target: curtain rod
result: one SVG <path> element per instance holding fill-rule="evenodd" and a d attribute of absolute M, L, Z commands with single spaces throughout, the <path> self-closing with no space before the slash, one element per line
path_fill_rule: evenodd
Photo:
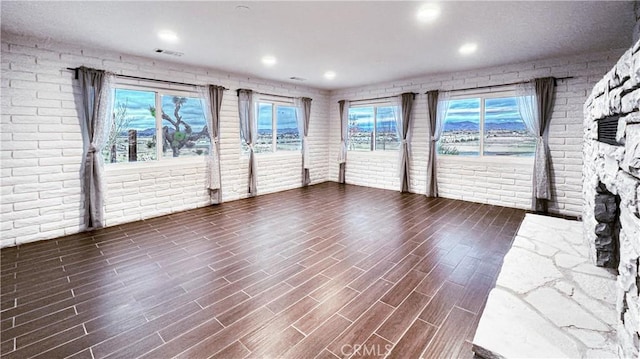
<path fill-rule="evenodd" d="M 515 85 L 526 83 L 530 82 L 532 80 L 528 80 L 526 81 L 522 81 L 509 83 L 493 85 L 478 86 L 474 87 L 456 89 L 445 91 L 446 92 L 462 91 L 480 89 L 490 88 L 495 87 L 499 87 Z M 554 78 L 556 81 L 561 80 L 571 79 L 575 77 L 572 76 L 565 76 L 567 77 L 562 77 Z"/>
<path fill-rule="evenodd" d="M 201 85 L 195 85 L 197 84 L 179 82 L 166 80 L 156 79 L 127 75 L 114 74 L 116 77 L 147 81 L 158 82 L 170 84 L 180 85 L 187 86 L 203 86 Z M 78 69 L 80 68 L 66 68 L 67 70 L 74 71 L 75 73 L 75 79 L 78 79 Z M 225 91 L 228 90 L 226 87 L 222 87 Z"/>
<path fill-rule="evenodd" d="M 293 99 L 291 100 L 295 99 L 295 97 L 282 95 L 272 94 L 265 93 L 259 92 L 254 91 L 254 93 L 261 95 L 276 97 L 280 98 Z"/>
<path fill-rule="evenodd" d="M 368 101 L 379 100 L 388 99 L 397 97 L 401 95 L 403 94 L 401 94 L 399 95 L 389 96 L 373 98 L 360 99 L 354 100 L 350 100 L 348 101 L 352 102 Z M 412 93 L 414 96 L 418 94 L 412 92 L 408 92 L 408 93 Z"/>
<path fill-rule="evenodd" d="M 255 91 L 251 90 L 252 92 L 256 94 L 274 97 L 283 98 L 294 100 L 297 97 L 281 95 L 265 93 Z M 237 95 L 239 95 L 239 91 L 244 89 L 237 89 L 236 91 Z"/>

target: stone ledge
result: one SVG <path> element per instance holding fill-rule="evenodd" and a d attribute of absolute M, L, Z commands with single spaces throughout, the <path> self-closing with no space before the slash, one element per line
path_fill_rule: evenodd
<path fill-rule="evenodd" d="M 505 257 L 495 288 L 491 291 L 473 340 L 473 349 L 478 356 L 486 358 L 546 358 L 555 357 L 578 358 L 617 358 L 616 339 L 616 276 L 612 271 L 594 266 L 589 259 L 589 249 L 582 236 L 582 223 L 563 219 L 527 214 L 517 234 L 512 247 Z"/>

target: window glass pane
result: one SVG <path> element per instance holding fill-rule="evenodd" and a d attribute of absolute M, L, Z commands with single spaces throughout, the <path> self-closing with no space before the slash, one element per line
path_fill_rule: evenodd
<path fill-rule="evenodd" d="M 155 92 L 120 89 L 116 89 L 113 106 L 113 122 L 108 141 L 102 152 L 106 163 L 116 163 L 132 161 L 145 161 L 157 159 L 156 144 L 156 127 L 152 109 L 155 105 Z"/>
<path fill-rule="evenodd" d="M 193 97 L 185 97 L 169 95 L 163 95 L 161 99 L 162 107 L 163 157 L 176 157 L 197 156 L 208 155 L 210 146 L 210 140 L 206 126 L 206 121 L 200 99 Z"/>
<path fill-rule="evenodd" d="M 394 106 L 386 106 L 384 107 L 377 107 L 376 118 L 376 150 L 399 150 L 399 140 L 396 125 L 396 118 L 399 109 Z"/>
<path fill-rule="evenodd" d="M 296 114 L 296 108 L 288 106 L 277 106 L 277 128 L 276 147 L 277 151 L 291 151 L 300 150 L 301 146 L 301 139 L 299 135 Z"/>
<path fill-rule="evenodd" d="M 446 116 L 442 135 L 438 143 L 437 149 L 439 154 L 450 155 L 471 156 L 475 156 L 479 155 L 480 149 L 480 135 L 479 130 L 480 126 L 480 98 L 452 100 L 450 100 L 449 109 Z"/>
<path fill-rule="evenodd" d="M 369 151 L 373 150 L 373 141 L 372 141 L 374 129 L 374 107 L 355 107 L 353 108 L 349 108 L 349 113 L 348 118 L 349 150 L 364 151 Z"/>
<path fill-rule="evenodd" d="M 268 152 L 272 152 L 273 124 L 273 105 L 269 103 L 258 103 L 257 120 L 258 124 L 257 131 L 257 139 L 254 148 L 255 153 Z"/>
<path fill-rule="evenodd" d="M 516 97 L 508 97 L 506 98 L 493 98 L 485 100 L 484 139 L 483 155 L 492 156 L 533 156 L 535 149 L 535 138 L 531 136 L 527 130 L 518 110 Z"/>

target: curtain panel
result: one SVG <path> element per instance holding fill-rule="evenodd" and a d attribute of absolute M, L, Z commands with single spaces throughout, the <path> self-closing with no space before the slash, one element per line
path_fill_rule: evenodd
<path fill-rule="evenodd" d="M 311 104 L 312 99 L 304 97 L 296 100 L 296 104 L 298 121 L 298 128 L 302 135 L 302 186 L 308 186 L 311 182 L 309 168 L 309 157 L 308 134 L 309 126 L 310 122 Z"/>
<path fill-rule="evenodd" d="M 449 106 L 449 92 L 441 92 L 437 90 L 427 92 L 428 115 L 430 127 L 429 138 L 429 154 L 427 166 L 427 182 L 426 195 L 429 197 L 438 197 L 437 174 L 437 142 L 440 138 L 444 127 L 444 122 L 448 112 Z"/>
<path fill-rule="evenodd" d="M 348 130 L 348 121 L 349 101 L 345 100 L 341 100 L 339 103 L 339 109 L 341 125 L 340 128 L 341 141 L 340 146 L 341 144 L 338 160 L 339 166 L 339 174 L 338 183 L 345 183 L 346 177 L 346 166 L 347 152 Z"/>
<path fill-rule="evenodd" d="M 533 155 L 537 157 L 537 150 L 541 144 L 539 133 L 540 133 L 540 124 L 538 112 L 537 99 L 534 82 L 532 81 L 519 84 L 516 89 L 516 96 L 519 113 L 529 133 L 536 138 L 536 148 Z M 532 183 L 532 209 L 535 210 L 537 203 L 537 187 L 534 173 Z M 533 171 L 535 174 L 536 160 L 534 156 L 534 165 Z"/>
<path fill-rule="evenodd" d="M 410 170 L 409 166 L 410 158 L 410 152 L 408 142 L 410 139 L 410 125 L 412 117 L 412 110 L 415 97 L 415 93 L 404 93 L 400 95 L 401 109 L 400 114 L 396 118 L 400 121 L 397 121 L 397 128 L 401 139 L 400 156 L 400 174 L 401 192 L 409 192 L 410 184 Z"/>
<path fill-rule="evenodd" d="M 549 125 L 553 108 L 555 93 L 555 78 L 550 77 L 538 78 L 534 80 L 537 109 L 540 124 L 537 135 L 537 141 L 533 175 L 534 190 L 533 202 L 532 206 L 535 211 L 547 213 L 548 209 L 548 202 L 551 198 L 549 151 L 547 142 Z"/>
<path fill-rule="evenodd" d="M 94 229 L 104 227 L 104 187 L 103 168 L 104 164 L 101 151 L 107 142 L 113 119 L 110 114 L 112 95 L 112 83 L 115 75 L 104 71 L 83 67 L 79 67 L 77 71 L 81 92 L 80 112 L 81 116 L 81 128 L 84 146 L 83 161 L 81 167 L 82 191 L 84 198 L 84 222 L 86 229 Z"/>
<path fill-rule="evenodd" d="M 211 143 L 211 149 L 206 159 L 207 167 L 207 185 L 210 195 L 212 204 L 217 204 L 222 203 L 221 180 L 220 153 L 220 146 L 219 142 L 220 130 L 220 112 L 225 88 L 223 86 L 209 85 L 205 90 L 204 99 L 208 114 L 206 117 Z"/>
<path fill-rule="evenodd" d="M 535 151 L 532 184 L 532 210 L 539 212 L 547 212 L 548 208 L 548 202 L 551 198 L 550 177 L 549 152 L 547 142 L 548 130 L 555 94 L 555 80 L 553 77 L 536 79 L 532 81 L 518 85 L 516 93 L 517 97 L 519 113 L 529 132 L 536 137 L 536 147 Z"/>
<path fill-rule="evenodd" d="M 439 90 L 427 91 L 428 116 L 430 125 L 429 138 L 429 155 L 427 165 L 427 182 L 426 195 L 429 197 L 438 197 L 436 159 L 436 143 L 439 138 L 437 134 L 437 110 Z"/>
<path fill-rule="evenodd" d="M 238 104 L 240 124 L 240 130 L 242 138 L 249 148 L 248 190 L 248 196 L 253 198 L 257 193 L 256 164 L 254 150 L 254 142 L 257 138 L 257 117 L 255 114 L 255 105 L 253 97 L 253 91 L 246 89 L 238 89 Z"/>

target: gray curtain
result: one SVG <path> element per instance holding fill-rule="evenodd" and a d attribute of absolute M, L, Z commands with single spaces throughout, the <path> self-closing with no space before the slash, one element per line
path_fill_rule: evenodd
<path fill-rule="evenodd" d="M 533 176 L 533 191 L 532 206 L 535 211 L 542 212 L 547 212 L 548 208 L 548 202 L 551 198 L 550 179 L 549 148 L 547 144 L 548 130 L 554 103 L 555 91 L 555 78 L 551 77 L 545 78 L 538 78 L 534 80 L 535 91 L 537 103 L 537 111 L 539 118 L 539 133 L 536 134 L 537 140 Z"/>
<path fill-rule="evenodd" d="M 208 95 L 210 103 L 209 112 L 210 110 L 210 121 L 209 125 L 212 151 L 210 151 L 208 163 L 209 163 L 208 178 L 211 200 L 213 204 L 217 204 L 222 203 L 221 182 L 220 151 L 219 139 L 220 131 L 220 112 L 225 88 L 221 86 L 209 85 L 208 88 Z"/>
<path fill-rule="evenodd" d="M 401 137 L 400 160 L 400 170 L 401 192 L 409 192 L 410 180 L 410 171 L 409 167 L 410 157 L 410 153 L 408 144 L 410 124 L 412 115 L 413 102 L 415 98 L 415 93 L 403 93 L 401 96 L 401 126 L 397 127 Z"/>
<path fill-rule="evenodd" d="M 309 163 L 309 156 L 308 139 L 307 139 L 310 120 L 311 104 L 312 98 L 301 97 L 302 126 L 303 130 L 302 145 L 302 186 L 308 186 L 311 182 L 310 178 Z"/>
<path fill-rule="evenodd" d="M 111 83 L 114 75 L 101 70 L 80 67 L 77 71 L 81 92 L 81 125 L 84 147 L 84 159 L 81 167 L 82 187 L 84 198 L 84 223 L 87 229 L 100 228 L 104 226 L 103 160 L 101 151 L 107 142 L 112 119 L 109 114 L 111 97 Z"/>
<path fill-rule="evenodd" d="M 248 194 L 250 198 L 257 194 L 257 190 L 256 167 L 254 149 L 254 142 L 257 138 L 257 126 L 253 98 L 253 94 L 252 90 L 242 89 L 238 89 L 238 102 L 241 136 L 249 148 L 248 190 Z"/>
<path fill-rule="evenodd" d="M 439 90 L 427 91 L 428 115 L 430 125 L 429 148 L 429 154 L 427 166 L 427 182 L 426 195 L 429 197 L 438 197 L 437 179 L 436 148 L 436 143 L 438 139 L 436 135 L 437 131 L 437 109 Z"/>
<path fill-rule="evenodd" d="M 349 101 L 345 100 L 341 100 L 339 103 L 340 120 L 341 122 L 340 130 L 341 138 L 341 146 L 338 161 L 340 165 L 339 170 L 339 176 L 338 183 L 345 183 L 346 177 L 346 165 L 347 151 L 348 129 L 348 121 Z"/>

